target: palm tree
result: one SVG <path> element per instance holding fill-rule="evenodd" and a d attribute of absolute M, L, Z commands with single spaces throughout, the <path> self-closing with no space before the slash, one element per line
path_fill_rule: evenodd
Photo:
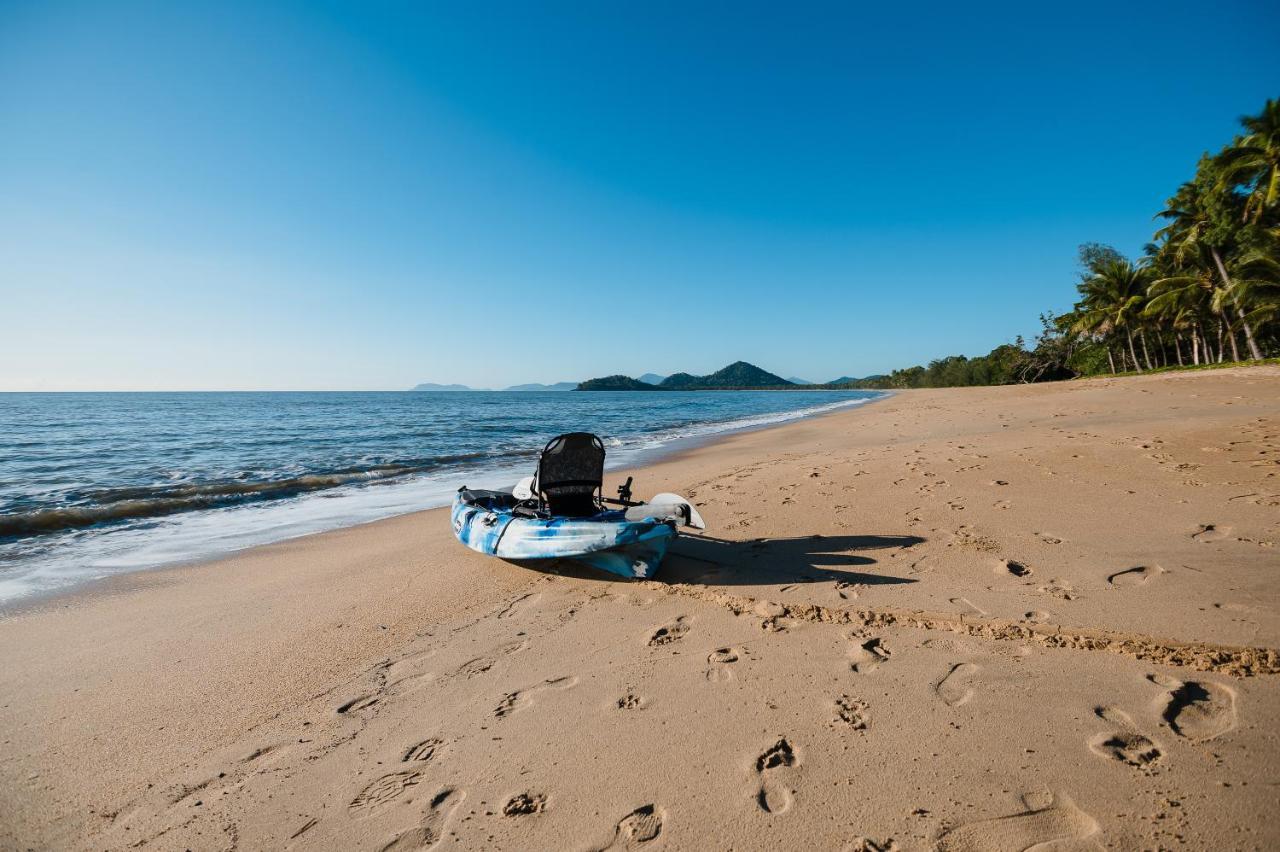
<path fill-rule="evenodd" d="M 1241 300 L 1223 259 L 1223 252 L 1233 248 L 1240 221 L 1233 208 L 1239 206 L 1237 196 L 1224 188 L 1219 164 L 1206 154 L 1201 159 L 1194 179 L 1182 185 L 1157 216 L 1169 222 L 1155 236 L 1170 246 L 1176 266 L 1183 267 L 1190 263 L 1211 264 L 1210 271 L 1219 274 L 1224 292 L 1223 301 L 1231 302 L 1245 335 L 1252 359 L 1261 359 L 1262 355 L 1256 343 L 1252 327 L 1241 304 Z M 1235 352 L 1235 337 L 1231 333 L 1230 340 Z"/>
<path fill-rule="evenodd" d="M 1217 279 L 1209 266 L 1202 264 L 1175 265 L 1167 245 L 1160 247 L 1153 257 L 1154 278 L 1148 289 L 1148 302 L 1143 312 L 1145 316 L 1162 320 L 1174 329 L 1176 348 L 1184 330 L 1189 334 L 1191 341 L 1191 359 L 1193 364 L 1201 364 L 1201 350 L 1204 364 L 1212 360 L 1211 348 L 1203 330 L 1207 319 L 1220 311 L 1221 298 L 1216 298 L 1220 290 Z M 1181 364 L 1181 352 L 1179 348 L 1178 358 Z M 1222 353 L 1219 348 L 1219 361 Z"/>
<path fill-rule="evenodd" d="M 1242 299 L 1249 307 L 1246 317 L 1252 323 L 1262 326 L 1280 317 L 1280 234 L 1266 236 L 1260 245 L 1243 254 L 1237 262 L 1234 278 Z"/>
<path fill-rule="evenodd" d="M 1129 354 L 1137 371 L 1142 371 L 1134 343 L 1133 329 L 1141 324 L 1148 278 L 1148 270 L 1121 257 L 1107 257 L 1096 262 L 1077 287 L 1082 299 L 1075 306 L 1080 316 L 1072 329 L 1075 333 L 1096 334 L 1105 337 L 1114 331 L 1124 330 L 1127 339 Z M 1152 367 L 1144 338 L 1143 343 L 1148 369 Z M 1111 362 L 1114 373 L 1114 358 Z M 1108 346 L 1109 359 L 1112 354 Z"/>
<path fill-rule="evenodd" d="M 1240 121 L 1246 131 L 1245 135 L 1237 137 L 1220 156 L 1220 177 L 1227 188 L 1245 187 L 1247 195 L 1243 210 L 1243 221 L 1258 224 L 1265 212 L 1275 209 L 1280 202 L 1280 100 L 1268 99 L 1259 116 L 1243 116 Z"/>

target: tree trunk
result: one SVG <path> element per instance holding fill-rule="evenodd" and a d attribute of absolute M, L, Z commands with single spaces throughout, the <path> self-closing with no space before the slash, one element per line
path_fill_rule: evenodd
<path fill-rule="evenodd" d="M 1111 371 L 1112 375 L 1115 375 L 1117 371 L 1116 368 L 1114 358 L 1111 347 L 1108 344 L 1107 348 L 1107 352 Z"/>
<path fill-rule="evenodd" d="M 1184 365 L 1180 344 L 1181 345 L 1181 333 L 1175 333 L 1173 343 L 1175 351 L 1177 363 L 1179 367 L 1185 366 Z M 1166 361 L 1166 367 L 1167 365 L 1167 359 Z"/>
<path fill-rule="evenodd" d="M 1131 355 L 1136 372 L 1141 373 L 1142 369 L 1137 357 L 1132 332 L 1126 329 L 1130 354 Z"/>
<path fill-rule="evenodd" d="M 1223 325 L 1220 321 L 1217 326 L 1217 334 L 1218 350 L 1217 363 L 1223 363 L 1224 357 L 1223 330 Z"/>
<path fill-rule="evenodd" d="M 1222 260 L 1216 248 L 1211 246 L 1211 252 L 1225 287 L 1230 295 L 1232 304 L 1235 308 L 1245 334 L 1246 340 L 1252 360 L 1261 360 L 1262 356 L 1254 338 L 1253 331 L 1233 291 L 1233 285 Z M 1240 360 L 1236 351 L 1234 332 L 1231 336 L 1233 353 L 1236 361 Z"/>
<path fill-rule="evenodd" d="M 1234 330 L 1227 326 L 1226 331 L 1227 337 L 1230 343 L 1233 362 L 1240 362 L 1240 357 Z"/>
<path fill-rule="evenodd" d="M 1139 338 L 1142 345 L 1146 366 L 1148 370 L 1154 369 L 1144 332 L 1140 329 L 1139 334 Z"/>
<path fill-rule="evenodd" d="M 1192 345 L 1192 354 L 1193 364 L 1198 366 L 1201 362 L 1200 353 L 1200 339 L 1199 341 L 1200 331 L 1198 325 L 1193 325 L 1191 333 Z"/>
<path fill-rule="evenodd" d="M 1251 358 L 1255 360 L 1261 360 L 1263 356 L 1255 340 L 1253 330 L 1246 318 L 1244 312 L 1236 302 L 1235 307 L 1240 320 L 1241 326 L 1245 334 L 1246 342 L 1250 352 Z"/>

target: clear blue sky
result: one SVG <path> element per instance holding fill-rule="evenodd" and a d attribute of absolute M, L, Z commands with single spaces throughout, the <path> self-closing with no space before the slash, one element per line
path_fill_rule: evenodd
<path fill-rule="evenodd" d="M 1280 13 L 1275 3 L 869 4 L 639 3 L 635 4 L 23 3 L 0 0 L 0 389 L 396 389 L 424 380 L 490 386 L 618 373 L 710 371 L 736 359 L 815 380 L 885 371 L 951 353 L 978 354 L 1037 328 L 1037 313 L 1071 304 L 1076 244 L 1096 239 L 1136 253 L 1154 228 L 1150 218 L 1206 149 L 1229 141 L 1238 117 L 1280 94 Z"/>

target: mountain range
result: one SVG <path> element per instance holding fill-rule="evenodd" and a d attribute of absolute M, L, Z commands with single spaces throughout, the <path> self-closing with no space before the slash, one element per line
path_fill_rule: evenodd
<path fill-rule="evenodd" d="M 864 380 L 843 376 L 826 383 L 817 383 L 797 377 L 784 378 L 743 361 L 737 361 L 712 374 L 700 376 L 682 372 L 666 376 L 650 373 L 634 378 L 623 375 L 615 375 L 592 379 L 580 383 L 564 381 L 550 384 L 532 383 L 512 385 L 501 390 L 513 392 L 559 392 L 576 390 L 664 390 L 809 387 L 814 388 L 827 388 L 850 385 L 879 377 L 870 377 Z M 491 391 L 459 384 L 421 383 L 410 390 L 419 392 L 442 391 Z"/>
<path fill-rule="evenodd" d="M 588 380 L 578 385 L 578 390 L 682 390 L 748 388 L 778 388 L 797 387 L 795 383 L 746 362 L 737 361 L 709 375 L 698 376 L 682 372 L 670 375 L 655 384 L 639 379 L 618 375 Z"/>

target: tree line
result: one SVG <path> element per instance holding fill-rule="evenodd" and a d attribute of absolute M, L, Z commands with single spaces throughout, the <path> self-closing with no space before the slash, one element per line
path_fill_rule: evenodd
<path fill-rule="evenodd" d="M 1161 224 L 1139 258 L 1129 259 L 1107 244 L 1087 243 L 1079 249 L 1078 299 L 1068 313 L 1041 315 L 1042 331 L 1030 347 L 1020 338 L 979 357 L 952 356 L 857 382 L 858 387 L 899 388 L 1005 384 L 1256 360 L 1280 355 L 1280 99 L 1268 100 L 1260 114 L 1240 118 L 1241 131 L 1216 154 L 1203 154 L 1192 179 L 1181 185 L 1156 216 Z"/>

